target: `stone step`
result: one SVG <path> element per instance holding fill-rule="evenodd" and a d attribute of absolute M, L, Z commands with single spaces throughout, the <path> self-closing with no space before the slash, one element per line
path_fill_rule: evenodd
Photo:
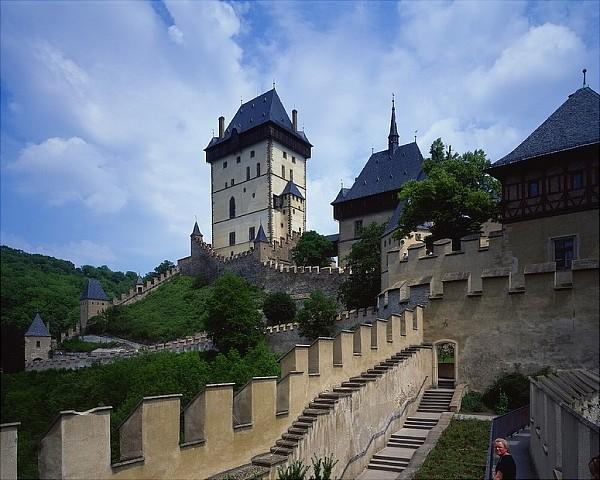
<path fill-rule="evenodd" d="M 401 441 L 393 441 L 389 440 L 386 447 L 401 448 L 411 449 L 415 450 L 419 448 L 424 442 L 416 443 L 414 444 Z"/>
<path fill-rule="evenodd" d="M 389 459 L 384 459 L 386 460 L 373 458 L 369 463 L 369 465 L 384 465 L 400 467 L 406 467 L 410 461 L 406 460 L 394 459 L 395 460 Z"/>
<path fill-rule="evenodd" d="M 420 408 L 416 411 L 419 412 L 434 412 L 441 413 L 449 411 L 448 409 L 440 408 Z"/>
<path fill-rule="evenodd" d="M 314 401 L 309 403 L 309 409 L 313 409 L 318 410 L 327 411 L 333 408 L 333 404 L 331 403 L 327 403 L 318 401 Z"/>
<path fill-rule="evenodd" d="M 423 444 L 425 439 L 423 438 L 407 438 L 389 437 L 391 438 L 387 441 L 389 442 L 398 443 L 404 443 L 414 445 L 418 445 Z"/>
<path fill-rule="evenodd" d="M 373 464 L 369 463 L 367 467 L 370 470 L 376 470 L 393 472 L 400 473 L 404 470 L 404 467 L 399 467 L 383 465 Z"/>
<path fill-rule="evenodd" d="M 309 425 L 316 421 L 316 417 L 303 415 L 300 415 L 297 420 L 298 421 L 300 422 L 309 424 Z"/>
<path fill-rule="evenodd" d="M 327 410 L 311 408 L 305 408 L 303 411 L 303 415 L 308 416 L 317 417 L 315 416 L 323 415 L 327 413 Z"/>
<path fill-rule="evenodd" d="M 438 420 L 438 418 L 421 417 L 411 416 L 406 418 L 406 421 L 423 422 L 431 423 L 433 424 L 437 424 Z"/>
<path fill-rule="evenodd" d="M 300 435 L 304 435 L 307 431 L 309 429 L 303 429 L 295 427 L 291 427 L 287 429 L 289 434 Z"/>
<path fill-rule="evenodd" d="M 351 395 L 351 391 L 347 392 L 343 392 L 335 391 L 335 390 L 331 392 L 324 392 L 320 394 L 319 393 L 319 398 L 327 398 L 335 400 Z"/>
<path fill-rule="evenodd" d="M 328 397 L 324 396 L 327 394 L 324 393 L 320 394 L 319 395 L 314 401 L 322 404 L 326 404 L 333 405 L 337 402 L 339 397 L 336 396 L 335 398 Z"/>
<path fill-rule="evenodd" d="M 362 372 L 361 377 L 371 381 L 375 381 L 382 375 L 380 374 L 367 373 L 369 372 L 365 373 L 363 373 Z"/>
<path fill-rule="evenodd" d="M 350 383 L 356 383 L 365 384 L 371 380 L 364 378 L 361 376 L 357 377 L 351 377 L 350 379 Z M 344 385 L 344 383 L 348 383 L 349 382 L 345 382 L 341 384 Z"/>
<path fill-rule="evenodd" d="M 385 447 L 381 450 L 373 455 L 372 459 L 378 460 L 391 461 L 404 461 L 408 462 L 414 454 L 414 449 L 409 449 L 394 447 Z"/>
<path fill-rule="evenodd" d="M 297 441 L 285 440 L 277 440 L 276 442 L 276 446 L 281 447 L 288 448 L 292 449 L 296 447 L 298 442 Z"/>
<path fill-rule="evenodd" d="M 387 369 L 386 370 L 372 369 L 368 369 L 366 372 L 367 375 L 375 375 L 379 377 L 385 373 L 386 373 Z M 365 375 L 364 373 L 363 375 Z"/>
<path fill-rule="evenodd" d="M 297 443 L 305 436 L 301 434 L 283 433 L 282 435 L 282 439 L 291 441 L 295 441 Z"/>
<path fill-rule="evenodd" d="M 421 424 L 407 423 L 405 421 L 404 427 L 409 428 L 419 429 L 426 430 L 430 430 L 435 426 L 431 425 L 425 425 Z"/>
<path fill-rule="evenodd" d="M 293 453 L 293 449 L 288 448 L 284 447 L 274 446 L 275 447 L 271 447 L 270 452 L 277 455 L 288 456 L 292 453 Z"/>
<path fill-rule="evenodd" d="M 339 387 L 334 387 L 333 390 L 334 392 L 345 393 L 349 395 L 350 395 L 354 392 L 359 390 L 360 386 L 356 385 L 358 386 L 352 387 L 343 387 L 345 386 Z"/>
<path fill-rule="evenodd" d="M 366 382 L 342 382 L 341 387 L 342 388 L 349 388 L 355 391 L 360 389 L 361 387 L 365 385 Z"/>

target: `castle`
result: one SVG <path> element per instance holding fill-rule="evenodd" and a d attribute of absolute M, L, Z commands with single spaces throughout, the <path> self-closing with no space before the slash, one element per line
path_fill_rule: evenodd
<path fill-rule="evenodd" d="M 338 461 L 331 475 L 355 478 L 368 465 L 369 459 L 415 411 L 427 388 L 441 384 L 448 375 L 455 389 L 449 409 L 457 411 L 466 388 L 483 389 L 498 375 L 518 369 L 527 374 L 547 366 L 555 368 L 586 368 L 597 371 L 599 360 L 599 238 L 598 213 L 600 141 L 600 96 L 586 85 L 574 93 L 521 144 L 488 171 L 502 182 L 502 230 L 462 238 L 460 250 L 454 249 L 450 240 L 437 240 L 429 253 L 421 241 L 404 249 L 382 237 L 382 289 L 375 308 L 358 315 L 355 330 L 342 330 L 333 338 L 320 338 L 310 345 L 298 344 L 280 359 L 282 377 L 255 378 L 234 395 L 232 384 L 207 385 L 183 410 L 178 394 L 144 398 L 119 428 L 121 462 L 110 463 L 110 407 L 100 407 L 86 412 L 62 411 L 43 439 L 39 457 L 40 473 L 43 478 L 86 478 L 92 472 L 100 478 L 190 478 L 203 477 L 275 478 L 277 467 L 298 459 L 309 463 L 313 452 L 332 453 Z M 213 231 L 213 247 L 205 243 L 196 225 L 191 236 L 191 255 L 177 262 L 182 274 L 215 276 L 225 267 L 263 283 L 287 281 L 282 288 L 316 288 L 318 280 L 343 277 L 344 269 L 317 269 L 292 266 L 278 259 L 296 230 L 281 231 L 281 215 L 272 196 L 284 193 L 285 185 L 280 181 L 278 193 L 270 190 L 262 213 L 250 210 L 247 215 L 258 222 L 254 239 L 229 245 L 232 230 L 235 238 L 251 225 L 218 217 L 219 239 Z M 561 469 L 562 463 L 597 455 L 598 426 L 586 425 L 585 437 L 578 437 L 578 424 L 569 421 L 562 436 L 579 439 L 548 460 Z M 240 127 L 218 136 L 232 142 L 212 142 L 211 171 L 223 173 L 223 159 L 237 163 L 235 136 L 241 145 Z M 9 479 L 16 475 L 17 424 L 2 425 L 2 475 Z M 536 392 L 535 431 L 540 439 L 553 424 L 545 392 Z M 293 141 L 295 128 L 274 127 L 272 119 L 256 130 Z M 453 344 L 456 358 L 449 369 L 438 359 L 438 345 Z M 246 193 L 243 188 L 212 199 L 227 207 L 228 197 Z M 560 376 L 554 381 L 540 385 L 552 392 L 563 382 Z M 248 131 L 244 141 L 250 146 L 258 144 Z M 392 129 L 389 147 L 398 151 Z M 343 218 L 353 227 L 353 216 Z M 297 151 L 282 143 L 288 153 Z M 268 145 L 274 138 L 260 138 Z"/>

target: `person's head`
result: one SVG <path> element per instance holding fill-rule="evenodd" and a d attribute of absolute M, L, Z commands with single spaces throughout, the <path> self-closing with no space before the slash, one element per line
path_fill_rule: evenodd
<path fill-rule="evenodd" d="M 501 456 L 505 455 L 510 452 L 509 451 L 509 446 L 507 440 L 506 440 L 502 438 L 496 438 L 494 442 L 495 451 L 497 455 Z"/>

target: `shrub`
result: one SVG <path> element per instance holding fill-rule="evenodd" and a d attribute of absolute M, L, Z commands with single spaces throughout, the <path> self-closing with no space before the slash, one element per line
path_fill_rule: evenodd
<path fill-rule="evenodd" d="M 275 292 L 268 295 L 265 299 L 263 305 L 263 312 L 267 319 L 267 325 L 275 325 L 292 322 L 296 315 L 296 304 L 290 295 L 284 292 Z"/>
<path fill-rule="evenodd" d="M 485 405 L 491 409 L 496 410 L 502 392 L 506 396 L 507 402 L 507 411 L 513 410 L 529 403 L 529 381 L 527 377 L 519 372 L 513 372 L 498 378 L 492 386 L 484 393 L 483 398 Z"/>
<path fill-rule="evenodd" d="M 485 409 L 481 393 L 473 391 L 465 394 L 462 399 L 461 406 L 461 413 L 466 412 L 483 412 Z"/>
<path fill-rule="evenodd" d="M 495 406 L 495 410 L 498 415 L 503 415 L 507 413 L 509 411 L 508 406 L 508 398 L 504 391 L 500 390 L 500 394 L 499 395 L 498 400 Z"/>
<path fill-rule="evenodd" d="M 292 250 L 292 256 L 296 265 L 317 266 L 326 267 L 330 265 L 331 261 L 331 254 L 333 249 L 333 245 L 325 236 L 321 235 L 314 231 L 307 231 L 301 236 L 296 245 Z"/>
<path fill-rule="evenodd" d="M 284 469 L 283 467 L 278 467 L 277 472 L 278 480 L 303 480 L 309 468 L 308 466 L 305 466 L 301 459 L 294 461 Z"/>
<path fill-rule="evenodd" d="M 298 314 L 299 333 L 312 341 L 321 336 L 331 336 L 333 325 L 337 311 L 335 302 L 329 298 L 325 296 L 323 292 L 319 290 L 315 290 L 305 302 L 303 307 Z"/>

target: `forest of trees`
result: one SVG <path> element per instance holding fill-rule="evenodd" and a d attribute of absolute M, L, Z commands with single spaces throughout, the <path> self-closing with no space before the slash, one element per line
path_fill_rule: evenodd
<path fill-rule="evenodd" d="M 79 300 L 86 278 L 94 278 L 100 281 L 109 298 L 127 292 L 135 283 L 138 275 L 134 272 L 114 272 L 106 266 L 96 267 L 88 265 L 77 268 L 71 262 L 37 254 L 31 254 L 5 246 L 0 246 L 1 313 L 0 324 L 3 328 L 8 325 L 21 329 L 27 329 L 36 313 L 39 312 L 46 323 L 50 322 L 51 335 L 55 335 L 74 326 L 79 317 Z"/>

